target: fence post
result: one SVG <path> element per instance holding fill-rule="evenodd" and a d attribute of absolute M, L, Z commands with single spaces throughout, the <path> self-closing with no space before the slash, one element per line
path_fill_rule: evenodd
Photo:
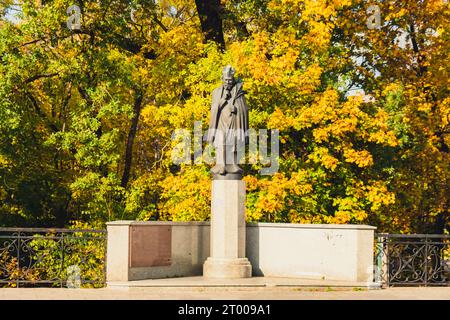
<path fill-rule="evenodd" d="M 390 287 L 390 268 L 389 263 L 390 265 L 389 248 L 389 234 L 386 234 L 383 238 L 383 247 L 384 251 L 383 264 L 383 271 L 385 275 L 385 280 L 387 288 L 388 287 Z"/>
<path fill-rule="evenodd" d="M 18 289 L 20 286 L 20 275 L 21 277 L 20 268 L 20 259 L 21 241 L 21 233 L 22 232 L 18 231 L 17 238 L 18 239 L 17 244 L 17 255 L 16 253 L 17 261 L 17 265 L 16 263 L 17 268 L 17 272 L 18 276 L 16 280 L 16 285 Z"/>
<path fill-rule="evenodd" d="M 382 270 L 382 257 L 383 253 L 382 246 L 381 240 L 382 242 L 382 237 L 378 236 L 377 238 L 376 249 L 376 260 L 377 258 L 376 264 L 376 268 L 375 281 L 381 285 L 382 283 L 382 276 L 381 278 Z"/>
<path fill-rule="evenodd" d="M 425 254 L 424 258 L 425 260 L 425 266 L 424 275 L 425 285 L 427 288 L 428 284 L 428 274 L 429 270 L 428 265 L 428 257 L 429 247 L 428 249 L 429 243 L 428 238 L 429 237 L 425 236 Z"/>
<path fill-rule="evenodd" d="M 376 263 L 375 276 L 375 282 L 379 283 L 380 287 L 385 287 L 389 285 L 388 280 L 388 263 L 387 259 L 388 259 L 387 249 L 388 243 L 387 245 L 389 234 L 379 233 L 376 238 L 376 248 L 375 246 L 376 254 L 376 258 L 375 265 Z"/>
<path fill-rule="evenodd" d="M 63 279 L 62 275 L 64 274 L 64 267 L 65 251 L 64 234 L 64 232 L 61 233 L 61 237 L 62 255 L 61 259 L 60 281 L 60 287 L 63 288 Z"/>

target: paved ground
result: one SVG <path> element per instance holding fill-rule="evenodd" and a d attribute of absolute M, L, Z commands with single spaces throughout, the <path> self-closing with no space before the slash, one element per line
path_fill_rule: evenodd
<path fill-rule="evenodd" d="M 217 279 L 205 278 L 201 276 L 193 276 L 189 277 L 181 277 L 157 279 L 152 279 L 132 281 L 116 282 L 108 282 L 109 287 L 125 288 L 160 287 L 168 288 L 173 287 L 185 287 L 189 288 L 208 287 L 236 287 L 243 288 L 270 287 L 319 288 L 329 288 L 344 289 L 363 288 L 374 287 L 374 283 L 341 281 L 331 280 L 326 280 L 318 278 L 312 279 L 296 278 L 274 277 L 256 277 L 233 279 Z"/>
<path fill-rule="evenodd" d="M 190 300 L 227 299 L 238 300 L 242 299 L 249 300 L 255 299 L 262 300 L 270 299 L 293 300 L 368 300 L 394 300 L 399 299 L 430 300 L 450 300 L 450 287 L 442 288 L 392 288 L 379 290 L 353 289 L 348 288 L 332 289 L 328 288 L 284 287 L 204 287 L 181 287 L 177 288 L 147 287 L 135 287 L 131 288 L 76 289 L 65 289 L 56 288 L 52 289 L 44 288 L 29 289 L 25 288 L 15 289 L 17 288 L 0 289 L 0 300 L 68 300 L 114 300 L 119 299 L 148 300 L 161 299 Z"/>
<path fill-rule="evenodd" d="M 16 300 L 20 299 L 47 300 L 65 299 L 74 300 L 114 300 L 118 299 L 129 300 L 206 300 L 210 299 L 231 300 L 269 300 L 349 300 L 368 300 L 415 299 L 419 300 L 438 299 L 450 300 L 450 287 L 431 287 L 425 288 L 409 287 L 380 289 L 372 283 L 362 282 L 347 282 L 316 279 L 283 278 L 271 277 L 254 277 L 243 279 L 209 279 L 199 276 L 194 277 L 186 277 L 123 282 L 109 282 L 107 288 L 97 289 L 38 288 L 7 288 L 0 289 L 0 300 L 11 299 Z"/>

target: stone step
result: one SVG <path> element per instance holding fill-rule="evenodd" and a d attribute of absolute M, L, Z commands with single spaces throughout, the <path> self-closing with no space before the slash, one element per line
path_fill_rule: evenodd
<path fill-rule="evenodd" d="M 183 287 L 187 288 L 194 287 L 240 287 L 244 288 L 265 287 L 322 288 L 344 288 L 351 289 L 355 288 L 368 289 L 377 289 L 381 288 L 379 284 L 367 282 L 353 282 L 329 280 L 315 279 L 288 278 L 274 277 L 257 277 L 234 279 L 217 279 L 205 278 L 201 276 L 196 276 L 192 277 L 184 277 L 160 279 L 150 279 L 130 281 L 120 281 L 108 282 L 107 285 L 110 288 L 122 288 L 145 287 Z"/>

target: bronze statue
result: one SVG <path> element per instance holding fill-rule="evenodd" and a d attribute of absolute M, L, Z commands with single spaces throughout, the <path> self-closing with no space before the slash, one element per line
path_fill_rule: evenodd
<path fill-rule="evenodd" d="M 245 147 L 248 134 L 248 109 L 245 100 L 242 81 L 235 81 L 235 70 L 232 66 L 228 65 L 223 68 L 222 75 L 223 84 L 212 92 L 212 99 L 209 128 L 207 136 L 207 141 L 213 144 L 216 150 L 216 164 L 210 171 L 219 179 L 227 178 L 232 179 L 238 179 L 242 177 L 242 170 L 238 165 L 239 161 L 238 156 L 238 148 Z"/>

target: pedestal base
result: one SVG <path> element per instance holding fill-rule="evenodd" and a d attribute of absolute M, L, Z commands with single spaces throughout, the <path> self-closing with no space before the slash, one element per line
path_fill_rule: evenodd
<path fill-rule="evenodd" d="M 203 276 L 207 278 L 229 279 L 236 278 L 246 278 L 251 277 L 252 269 L 250 262 L 245 256 L 246 225 L 245 220 L 245 200 L 246 196 L 245 187 L 245 182 L 241 180 L 213 180 L 212 185 L 211 214 L 211 231 L 210 235 L 211 239 L 210 256 L 205 262 L 203 266 Z"/>
<path fill-rule="evenodd" d="M 203 276 L 207 278 L 247 278 L 251 277 L 252 271 L 252 266 L 247 258 L 237 258 L 233 259 L 219 258 L 215 258 L 209 257 L 205 262 L 203 266 Z"/>

